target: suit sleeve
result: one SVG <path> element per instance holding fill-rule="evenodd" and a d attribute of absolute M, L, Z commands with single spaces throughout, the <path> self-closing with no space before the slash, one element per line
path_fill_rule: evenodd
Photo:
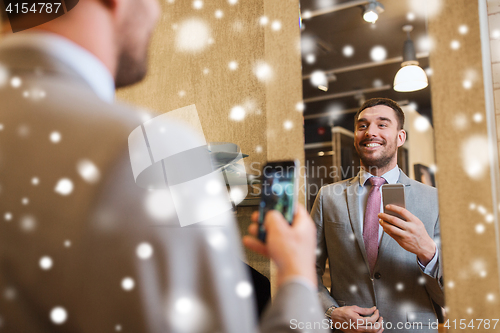
<path fill-rule="evenodd" d="M 323 283 L 322 278 L 325 271 L 326 261 L 328 259 L 328 255 L 324 230 L 323 217 L 323 196 L 324 188 L 322 188 L 318 194 L 315 201 L 311 212 L 311 216 L 316 225 L 317 231 L 317 248 L 318 246 L 317 254 L 316 267 L 318 282 L 318 294 L 324 313 L 329 307 L 334 306 L 338 307 L 338 303 L 333 299 L 328 290 Z"/>
<path fill-rule="evenodd" d="M 432 299 L 440 306 L 444 306 L 444 295 L 443 276 L 442 257 L 442 253 L 440 245 L 441 244 L 439 214 L 434 227 L 434 240 L 438 248 L 438 257 L 437 268 L 433 275 L 428 275 L 421 271 L 422 276 L 425 278 L 425 286 L 427 291 Z"/>
<path fill-rule="evenodd" d="M 329 324 L 324 316 L 317 296 L 314 291 L 300 283 L 294 282 L 284 283 L 278 292 L 272 304 L 268 306 L 263 317 L 261 325 L 261 333 L 306 332 L 320 332 L 324 333 L 328 332 Z"/>

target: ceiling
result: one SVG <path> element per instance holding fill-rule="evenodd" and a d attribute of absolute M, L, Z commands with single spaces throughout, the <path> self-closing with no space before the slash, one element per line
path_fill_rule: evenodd
<path fill-rule="evenodd" d="M 401 66 L 401 60 L 393 58 L 402 57 L 403 45 L 407 35 L 402 30 L 403 25 L 411 24 L 414 28 L 411 34 L 419 58 L 420 66 L 425 69 L 429 67 L 428 53 L 429 47 L 426 28 L 425 8 L 419 8 L 417 0 L 378 0 L 386 8 L 375 24 L 365 22 L 362 17 L 362 7 L 358 6 L 320 15 L 307 19 L 303 18 L 302 45 L 303 89 L 306 144 L 331 140 L 330 125 L 341 126 L 352 131 L 354 127 L 353 115 L 359 104 L 360 91 L 365 91 L 361 96 L 367 99 L 374 97 L 387 97 L 399 102 L 412 103 L 418 112 L 432 120 L 430 93 L 430 86 L 420 91 L 408 93 L 400 93 L 393 90 L 392 85 L 395 75 Z M 355 0 L 300 0 L 302 16 L 306 17 L 310 13 L 314 14 L 321 10 L 361 1 Z M 325 71 L 336 70 L 336 80 L 329 83 L 329 88 L 327 92 L 322 91 L 312 85 L 308 76 L 316 70 Z M 369 54 L 374 46 L 382 46 L 386 51 L 386 61 L 375 62 Z M 347 45 L 353 46 L 354 52 L 352 56 L 345 56 L 342 49 Z M 307 58 L 312 53 L 315 57 L 314 63 L 308 63 Z M 419 1 L 421 6 L 426 2 Z"/>

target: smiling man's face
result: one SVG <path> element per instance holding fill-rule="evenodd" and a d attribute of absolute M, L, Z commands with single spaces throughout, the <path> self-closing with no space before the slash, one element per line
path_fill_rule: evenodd
<path fill-rule="evenodd" d="M 355 127 L 355 148 L 359 155 L 363 166 L 370 169 L 374 167 L 382 170 L 386 172 L 395 167 L 397 163 L 397 149 L 404 144 L 406 138 L 406 134 L 404 130 L 399 128 L 398 120 L 395 111 L 391 108 L 385 105 L 377 105 L 363 110 L 359 115 Z"/>

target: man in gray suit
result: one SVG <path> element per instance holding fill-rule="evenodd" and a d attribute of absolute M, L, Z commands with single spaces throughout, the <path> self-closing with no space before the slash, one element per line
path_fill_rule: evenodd
<path fill-rule="evenodd" d="M 432 300 L 443 307 L 444 300 L 439 242 L 440 237 L 437 195 L 436 189 L 408 178 L 397 166 L 397 149 L 405 143 L 406 135 L 404 128 L 404 113 L 394 101 L 383 98 L 374 98 L 365 102 L 355 116 L 355 147 L 361 159 L 361 169 L 356 177 L 323 187 L 317 197 L 312 212 L 312 217 L 317 226 L 318 243 L 317 270 L 320 299 L 326 316 L 331 319 L 335 327 L 345 332 L 380 332 L 384 329 L 406 332 L 437 330 L 436 315 L 433 308 Z M 382 213 L 381 187 L 384 183 L 393 184 L 403 184 L 405 189 L 406 209 L 391 205 L 387 209 L 401 215 L 405 220 Z M 329 262 L 331 281 L 331 292 L 321 282 L 327 258 Z"/>
<path fill-rule="evenodd" d="M 160 10 L 156 0 L 83 0 L 67 14 L 27 32 L 2 35 L 0 42 L 0 214 L 0 330 L 7 332 L 254 332 L 258 329 L 247 271 L 240 260 L 241 246 L 232 211 L 228 212 L 181 229 L 170 190 L 148 191 L 135 185 L 130 162 L 127 139 L 131 131 L 144 122 L 140 113 L 127 106 L 114 104 L 114 88 L 134 84 L 145 76 L 148 40 Z M 290 319 L 303 323 L 321 321 L 314 266 L 315 236 L 314 224 L 301 207 L 291 228 L 279 214 L 266 217 L 269 239 L 268 246 L 256 249 L 272 257 L 278 264 L 279 290 L 261 325 L 262 332 L 290 332 Z M 169 146 L 188 143 L 194 147 L 204 146 L 191 130 L 181 123 L 171 122 L 163 127 Z M 246 241 L 252 247 L 252 238 Z"/>

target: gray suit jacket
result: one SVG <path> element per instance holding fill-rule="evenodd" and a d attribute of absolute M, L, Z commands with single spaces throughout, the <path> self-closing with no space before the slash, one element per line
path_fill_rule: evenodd
<path fill-rule="evenodd" d="M 0 298 L 0 324 L 5 332 L 130 332 L 253 332 L 258 331 L 253 297 L 237 296 L 236 285 L 250 279 L 240 260 L 241 246 L 233 214 L 229 213 L 206 223 L 181 228 L 175 213 L 158 223 L 151 209 L 152 192 L 139 188 L 134 181 L 128 154 L 127 138 L 131 131 L 142 123 L 140 116 L 132 108 L 106 103 L 100 100 L 82 78 L 69 67 L 34 48 L 2 48 L 0 42 L 0 64 L 9 68 L 11 77 L 15 75 L 22 79 L 19 89 L 7 84 L 0 88 L 0 213 L 0 291 L 7 296 Z M 321 321 L 320 306 L 316 293 L 298 283 L 289 283 L 281 289 L 265 315 L 261 328 L 263 332 L 290 332 L 289 320 L 308 321 Z M 101 174 L 98 182 L 88 182 L 77 172 L 77 165 L 83 159 L 92 161 Z M 179 140 L 193 140 L 189 128 L 173 122 L 167 131 L 177 131 Z M 68 196 L 55 192 L 56 184 L 63 178 L 71 179 L 73 187 Z M 154 252 L 148 259 L 142 259 L 137 254 L 139 244 L 148 243 Z M 208 237 L 214 231 L 227 240 L 222 248 L 212 246 Z M 60 308 L 68 315 L 62 323 L 52 320 L 53 310 Z M 56 144 L 48 140 L 52 131 L 61 132 L 62 140 Z M 39 263 L 42 257 L 50 257 L 52 264 L 42 269 Z M 172 207 L 172 199 L 167 194 L 163 198 L 165 207 Z M 23 94 L 35 90 L 45 92 L 36 96 Z M 38 177 L 39 183 L 31 184 L 32 177 Z M 123 289 L 123 281 L 129 281 L 128 287 Z"/>
<path fill-rule="evenodd" d="M 377 306 L 386 324 L 390 321 L 397 332 L 397 322 L 408 327 L 414 323 L 422 323 L 424 331 L 430 331 L 428 325 L 430 320 L 435 322 L 436 316 L 430 299 L 443 306 L 444 300 L 442 277 L 442 261 L 439 257 L 439 266 L 434 276 L 425 275 L 418 266 L 416 255 L 405 250 L 393 239 L 384 233 L 381 241 L 373 280 L 370 276 L 361 228 L 359 212 L 359 197 L 357 193 L 359 186 L 359 176 L 323 187 L 317 197 L 311 214 L 317 226 L 319 254 L 317 258 L 317 269 L 320 298 L 325 311 L 332 306 L 348 306 L 355 305 L 367 308 Z M 440 237 L 437 193 L 436 189 L 410 179 L 401 171 L 398 183 L 405 184 L 406 208 L 423 222 L 427 231 L 439 246 Z M 327 257 L 329 261 L 332 288 L 330 292 L 323 286 L 322 279 Z M 412 332 L 414 329 L 403 329 L 404 332 Z"/>

